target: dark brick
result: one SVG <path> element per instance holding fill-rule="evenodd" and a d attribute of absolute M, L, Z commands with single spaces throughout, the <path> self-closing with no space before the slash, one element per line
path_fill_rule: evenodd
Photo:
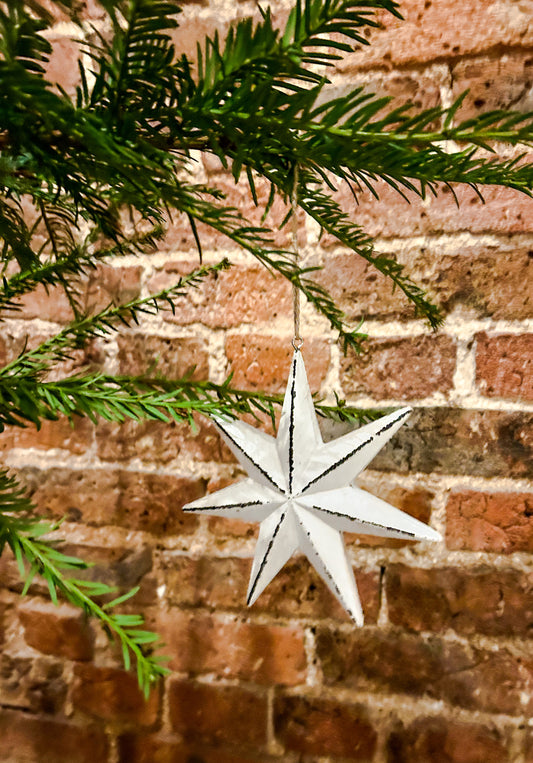
<path fill-rule="evenodd" d="M 344 704 L 338 701 L 294 696 L 277 696 L 274 705 L 274 732 L 286 750 L 306 755 L 327 756 L 338 756 L 348 760 L 368 761 L 373 759 L 376 747 L 377 732 L 369 720 L 366 708 L 360 705 Z"/>
<path fill-rule="evenodd" d="M 387 744 L 387 763 L 420 763 L 426 761 L 433 763 L 505 763 L 512 760 L 509 756 L 508 741 L 503 733 L 493 726 L 469 723 L 461 723 L 438 717 L 419 718 L 405 728 L 401 725 L 390 734 Z"/>
<path fill-rule="evenodd" d="M 153 726 L 156 722 L 158 717 L 160 698 L 158 688 L 153 689 L 147 701 L 144 697 L 134 674 L 112 668 L 98 667 L 91 664 L 77 664 L 75 668 L 75 682 L 72 693 L 72 700 L 75 708 L 98 718 L 123 722 L 129 722 L 144 726 Z"/>
<path fill-rule="evenodd" d="M 416 569 L 398 564 L 387 567 L 386 584 L 389 618 L 393 624 L 417 631 L 431 630 L 441 632 L 450 628 L 461 634 L 468 635 L 480 633 L 492 636 L 513 637 L 527 637 L 533 634 L 533 576 L 517 570 L 495 570 L 485 567 L 465 570 L 448 567 L 444 568 Z"/>
<path fill-rule="evenodd" d="M 371 468 L 386 471 L 462 474 L 489 477 L 527 477 L 533 474 L 533 414 L 517 412 L 480 411 L 440 408 L 416 410 L 391 441 L 372 462 Z"/>
<path fill-rule="evenodd" d="M 224 686 L 209 684 L 197 684 L 173 678 L 169 686 L 169 703 L 170 721 L 173 729 L 180 732 L 187 741 L 191 739 L 202 739 L 219 742 L 232 742 L 245 746 L 262 746 L 266 744 L 267 736 L 267 702 L 265 696 L 238 686 Z"/>
<path fill-rule="evenodd" d="M 5 763 L 43 763 L 43 751 L 46 751 L 46 763 L 94 763 L 107 763 L 109 752 L 108 740 L 103 730 L 94 726 L 84 726 L 3 709 L 0 712 L 0 737 L 2 741 L 2 758 Z"/>
<path fill-rule="evenodd" d="M 326 685 L 339 688 L 343 687 L 366 691 L 379 691 L 428 697 L 470 709 L 514 715 L 528 714 L 533 710 L 533 664 L 528 657 L 517 657 L 503 648 L 496 651 L 467 647 L 455 642 L 448 642 L 436 637 L 425 638 L 395 631 L 387 632 L 367 628 L 348 633 L 320 630 L 317 639 L 317 653 L 322 665 Z"/>

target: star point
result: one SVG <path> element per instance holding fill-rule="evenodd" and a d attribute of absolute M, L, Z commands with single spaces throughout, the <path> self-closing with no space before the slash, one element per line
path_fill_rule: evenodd
<path fill-rule="evenodd" d="M 414 540 L 441 540 L 440 534 L 429 526 L 351 484 L 407 419 L 412 409 L 405 408 L 383 417 L 328 443 L 322 440 L 301 352 L 295 349 L 276 439 L 243 422 L 216 418 L 216 423 L 225 441 L 248 474 L 248 478 L 187 505 L 183 509 L 260 523 L 247 597 L 247 605 L 252 605 L 268 584 L 297 550 L 301 550 L 357 625 L 363 625 L 363 614 L 352 567 L 347 557 L 342 533 L 346 531 Z"/>

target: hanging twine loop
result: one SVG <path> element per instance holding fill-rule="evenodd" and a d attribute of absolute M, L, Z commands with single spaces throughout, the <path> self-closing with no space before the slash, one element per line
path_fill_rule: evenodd
<path fill-rule="evenodd" d="M 297 201 L 298 193 L 298 165 L 296 164 L 294 168 L 294 179 L 291 197 L 292 217 L 292 230 L 291 234 L 293 251 L 296 265 L 298 265 L 299 259 L 298 236 L 298 224 L 297 215 L 298 205 Z M 292 345 L 295 350 L 299 351 L 303 345 L 303 339 L 300 334 L 300 291 L 295 283 L 293 283 L 293 307 L 294 329 L 294 335 L 292 341 Z"/>

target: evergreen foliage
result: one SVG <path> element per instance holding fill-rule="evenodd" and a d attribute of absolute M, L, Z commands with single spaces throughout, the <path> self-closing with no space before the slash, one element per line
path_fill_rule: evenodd
<path fill-rule="evenodd" d="M 159 0 L 99 0 L 107 14 L 112 35 L 93 29 L 80 47 L 92 63 L 86 68 L 80 64 L 80 85 L 74 100 L 47 82 L 44 67 L 52 48 L 44 35 L 53 22 L 49 6 L 36 0 L 0 1 L 0 206 L 1 265 L 0 306 L 3 316 L 16 316 L 24 296 L 39 286 L 64 288 L 75 316 L 70 325 L 32 349 L 26 348 L 0 371 L 0 427 L 37 425 L 45 419 L 79 416 L 121 422 L 128 418 L 191 421 L 193 413 L 232 415 L 261 411 L 273 416 L 280 397 L 235 390 L 229 378 L 223 386 L 186 378 L 175 383 L 155 376 L 113 376 L 88 370 L 51 382 L 49 372 L 92 338 L 106 336 L 174 304 L 206 278 L 231 265 L 226 259 L 213 266 L 202 266 L 200 224 L 207 225 L 253 255 L 272 272 L 291 282 L 335 329 L 344 348 L 359 350 L 365 335 L 349 326 L 329 293 L 313 281 L 313 269 L 300 266 L 291 251 L 275 245 L 272 229 L 251 224 L 237 209 L 228 206 L 220 189 L 194 181 L 194 157 L 198 151 L 216 155 L 237 181 L 244 172 L 252 200 L 258 205 L 257 179 L 267 180 L 271 189 L 263 220 L 277 195 L 289 203 L 296 179 L 298 205 L 325 231 L 388 277 L 434 329 L 442 323 L 442 314 L 396 260 L 374 252 L 372 238 L 338 205 L 333 192 L 343 182 L 356 194 L 383 181 L 400 193 L 413 192 L 422 198 L 458 183 L 507 186 L 532 195 L 533 167 L 522 158 L 502 159 L 493 150 L 496 143 L 529 144 L 533 139 L 533 114 L 494 111 L 463 122 L 456 120 L 461 98 L 450 108 L 433 108 L 416 114 L 410 105 L 390 109 L 389 101 L 358 89 L 337 99 L 323 100 L 328 66 L 348 52 L 354 41 L 365 45 L 367 28 L 377 26 L 376 11 L 401 16 L 394 0 L 298 0 L 283 30 L 277 29 L 267 8 L 258 24 L 248 19 L 236 23 L 223 41 L 217 35 L 199 43 L 195 63 L 175 49 L 170 34 L 179 23 L 179 2 Z M 94 616 L 122 647 L 126 667 L 134 657 L 143 689 L 165 672 L 161 658 L 153 655 L 157 637 L 141 628 L 142 617 L 114 611 L 134 590 L 103 605 L 111 590 L 105 585 L 70 576 L 88 565 L 62 553 L 55 538 L 58 525 L 39 518 L 15 477 L 0 471 L 0 552 L 7 544 L 15 555 L 26 591 L 37 573 L 47 581 L 53 601 L 59 594 Z M 191 226 L 200 252 L 200 267 L 167 290 L 91 313 L 80 304 L 78 283 L 97 263 L 154 250 L 171 215 Z M 321 415 L 352 421 L 371 416 L 337 400 L 335 405 L 316 404 Z M 74 0 L 57 0 L 56 7 L 67 11 L 83 30 Z"/>

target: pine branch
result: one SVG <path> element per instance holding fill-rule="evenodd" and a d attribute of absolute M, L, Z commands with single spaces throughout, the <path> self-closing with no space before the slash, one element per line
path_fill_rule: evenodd
<path fill-rule="evenodd" d="M 119 423 L 127 419 L 187 422 L 194 426 L 194 414 L 199 413 L 208 416 L 234 417 L 246 414 L 254 415 L 267 414 L 275 427 L 276 407 L 283 403 L 283 396 L 237 389 L 231 386 L 231 377 L 222 385 L 207 381 L 194 381 L 186 378 L 175 381 L 156 377 L 130 377 L 99 374 L 84 374 L 53 382 L 41 382 L 30 378 L 19 380 L 16 386 L 0 379 L 0 425 L 25 426 L 27 421 L 39 426 L 42 419 L 55 420 L 63 416 L 71 420 L 76 416 L 88 416 L 95 424 L 99 418 Z M 315 405 L 318 414 L 323 417 L 346 422 L 359 422 L 372 420 L 380 415 L 379 410 L 355 408 L 337 397 L 335 405 L 326 405 L 319 401 Z"/>
<path fill-rule="evenodd" d="M 112 259 L 116 257 L 152 251 L 163 234 L 161 227 L 156 227 L 147 233 L 126 237 L 113 246 L 95 248 L 92 244 L 92 235 L 87 236 L 82 244 L 73 244 L 72 248 L 59 256 L 55 260 L 49 259 L 43 263 L 30 269 L 19 272 L 8 279 L 4 277 L 0 289 L 0 310 L 15 311 L 21 309 L 21 305 L 16 300 L 35 289 L 39 285 L 50 287 L 71 283 L 70 279 L 77 281 L 90 270 L 94 270 L 98 262 Z"/>
<path fill-rule="evenodd" d="M 35 577 L 39 575 L 46 581 L 52 601 L 58 605 L 58 595 L 80 608 L 89 616 L 99 621 L 110 639 L 119 643 L 121 647 L 125 668 L 130 668 L 132 656 L 136 663 L 139 684 L 147 696 L 152 684 L 168 672 L 162 665 L 163 658 L 151 654 L 159 645 L 159 637 L 154 633 L 141 629 L 144 622 L 143 616 L 132 614 L 121 614 L 112 611 L 116 606 L 136 595 L 137 587 L 101 606 L 95 599 L 112 594 L 117 590 L 101 582 L 71 578 L 66 575 L 75 571 L 88 569 L 90 565 L 77 558 L 63 554 L 57 547 L 57 542 L 47 537 L 58 529 L 59 523 L 53 524 L 35 516 L 35 507 L 15 478 L 2 468 L 0 472 L 0 554 L 6 543 L 16 559 L 21 578 L 24 582 L 23 595 L 27 592 Z"/>
<path fill-rule="evenodd" d="M 24 352 L 0 370 L 0 383 L 9 385 L 14 383 L 20 384 L 25 377 L 36 378 L 47 372 L 52 364 L 71 358 L 71 352 L 84 346 L 88 340 L 98 337 L 104 337 L 116 330 L 117 326 L 129 327 L 132 323 L 137 324 L 141 315 L 153 315 L 164 309 L 174 310 L 174 300 L 185 295 L 188 287 L 198 287 L 202 280 L 229 267 L 229 261 L 225 259 L 215 265 L 202 267 L 185 276 L 181 276 L 176 284 L 147 297 L 137 298 L 118 306 L 111 305 L 93 315 L 88 315 L 76 320 L 68 326 L 33 349 Z"/>

